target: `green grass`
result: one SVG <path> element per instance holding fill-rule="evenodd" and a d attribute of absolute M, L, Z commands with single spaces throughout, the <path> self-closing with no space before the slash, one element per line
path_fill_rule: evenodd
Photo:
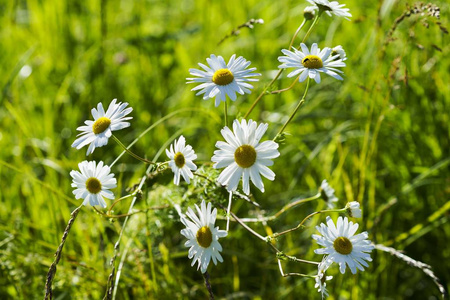
<path fill-rule="evenodd" d="M 212 53 L 228 58 L 234 53 L 249 59 L 262 75 L 252 94 L 239 97 L 229 105 L 230 119 L 242 116 L 276 71 L 281 48 L 286 48 L 301 20 L 306 1 L 204 1 L 40 1 L 0 1 L 0 143 L 0 299 L 43 299 L 47 271 L 71 213 L 81 202 L 73 198 L 69 172 L 85 159 L 85 148 L 79 151 L 70 147 L 82 122 L 90 117 L 90 109 L 100 102 L 107 106 L 114 97 L 134 107 L 132 126 L 116 134 L 127 145 L 147 128 L 165 116 L 180 109 L 186 109 L 172 116 L 142 137 L 133 148 L 136 153 L 153 159 L 176 136 L 183 134 L 196 151 L 200 161 L 209 162 L 223 126 L 223 109 L 196 96 L 185 83 L 189 68 L 194 68 Z M 268 216 L 295 199 L 315 194 L 321 181 L 326 178 L 335 189 L 342 207 L 349 201 L 361 201 L 364 211 L 359 230 L 367 230 L 372 241 L 402 250 L 406 255 L 430 265 L 448 291 L 450 280 L 449 172 L 450 126 L 450 37 L 428 16 L 429 29 L 423 26 L 424 17 L 414 15 L 402 21 L 393 34 L 394 40 L 384 47 L 389 30 L 406 8 L 406 1 L 384 1 L 382 8 L 376 1 L 345 1 L 353 16 L 351 21 L 323 16 L 307 43 L 318 42 L 320 47 L 342 45 L 349 55 L 343 83 L 328 77 L 320 84 L 312 84 L 305 104 L 287 128 L 289 133 L 272 168 L 277 176 L 274 182 L 264 181 L 267 192 L 261 193 L 252 187 L 253 196 Z M 142 299 L 207 298 L 201 273 L 190 266 L 178 216 L 172 203 L 180 203 L 183 209 L 202 200 L 225 202 L 228 196 L 219 190 L 205 196 L 200 188 L 201 180 L 194 185 L 173 187 L 170 171 L 144 184 L 143 197 L 134 207 L 140 210 L 166 204 L 168 208 L 131 215 L 125 228 L 115 268 L 122 268 L 116 299 Z M 275 255 L 269 247 L 233 222 L 228 237 L 222 240 L 224 263 L 210 267 L 211 283 L 217 297 L 245 299 L 319 299 L 312 279 L 280 276 Z M 108 265 L 125 218 L 109 220 L 96 213 L 91 207 L 83 207 L 66 242 L 53 285 L 55 299 L 98 299 L 103 297 L 111 269 Z M 386 253 L 374 250 L 370 267 L 363 273 L 341 275 L 335 267 L 330 270 L 334 278 L 328 284 L 331 299 L 438 299 L 441 295 L 432 280 L 421 271 Z M 250 117 L 270 124 L 265 138 L 273 138 L 302 95 L 305 85 L 297 84 L 293 90 L 277 95 L 266 95 Z M 315 225 L 325 220 L 325 215 L 318 215 L 304 229 L 280 238 L 276 244 L 288 254 L 317 261 L 321 258 L 312 251 L 318 247 L 311 237 Z M 308 214 L 324 207 L 323 202 L 315 201 L 290 210 L 266 226 L 253 224 L 252 228 L 263 235 L 294 227 Z M 121 196 L 145 174 L 146 167 L 126 154 L 112 169 L 118 179 L 117 197 Z M 98 149 L 88 159 L 111 163 L 122 151 L 111 139 L 108 145 Z M 261 18 L 265 21 L 216 46 L 222 37 L 251 18 Z M 235 200 L 232 211 L 242 218 L 257 214 L 256 208 L 244 201 Z M 315 274 L 315 267 L 285 261 L 285 271 Z M 449 27 L 449 4 L 439 0 L 442 26 Z M 114 214 L 127 213 L 131 198 L 115 206 Z M 18 74 L 24 65 L 32 66 L 32 74 L 25 79 Z M 284 76 L 273 89 L 287 87 L 292 81 Z M 159 161 L 166 160 L 165 153 L 160 153 Z M 226 221 L 217 221 L 223 229 Z"/>

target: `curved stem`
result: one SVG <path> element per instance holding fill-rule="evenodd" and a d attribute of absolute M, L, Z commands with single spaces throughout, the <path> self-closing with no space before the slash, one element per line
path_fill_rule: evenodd
<path fill-rule="evenodd" d="M 136 159 L 141 161 L 147 164 L 155 164 L 157 163 L 148 160 L 137 155 L 131 151 L 126 146 L 122 144 L 118 138 L 114 135 L 112 135 L 113 139 L 129 154 Z"/>
<path fill-rule="evenodd" d="M 297 29 L 293 37 L 292 38 L 288 48 L 288 50 L 290 50 L 294 43 L 294 42 L 300 31 L 305 24 L 307 20 L 305 19 L 304 19 L 300 26 Z"/>
<path fill-rule="evenodd" d="M 310 78 L 308 77 L 307 81 L 307 85 L 305 89 L 305 91 L 301 99 L 294 110 L 289 118 L 277 134 L 274 139 L 275 141 L 277 137 L 282 134 L 282 133 L 286 127 L 290 122 L 293 118 L 298 110 L 302 105 L 305 101 L 306 96 L 309 89 Z"/>
<path fill-rule="evenodd" d="M 299 78 L 299 76 L 298 76 L 289 87 L 284 89 L 273 91 L 270 92 L 270 94 L 279 94 L 283 92 L 287 91 L 293 88 L 297 82 Z"/>
<path fill-rule="evenodd" d="M 338 210 L 324 210 L 315 212 L 310 214 L 302 220 L 302 221 L 299 225 L 295 227 L 279 233 L 275 233 L 271 236 L 267 238 L 269 239 L 272 239 L 299 229 L 300 228 L 301 228 L 305 221 L 314 216 L 315 215 L 328 212 L 340 212 L 344 210 L 340 209 Z"/>
<path fill-rule="evenodd" d="M 137 192 L 137 191 L 132 194 L 127 195 L 120 198 L 114 201 L 113 203 L 108 210 L 107 214 L 110 215 L 112 208 L 119 202 L 127 198 L 134 196 Z"/>
<path fill-rule="evenodd" d="M 254 222 L 259 222 L 272 221 L 279 217 L 282 214 L 288 210 L 300 204 L 301 204 L 318 199 L 321 197 L 321 193 L 319 193 L 311 197 L 300 199 L 286 205 L 280 210 L 275 214 L 271 216 L 259 218 L 241 218 L 240 220 L 245 223 Z"/>
<path fill-rule="evenodd" d="M 224 115 L 225 125 L 227 128 L 228 124 L 228 111 L 227 106 L 227 102 L 225 99 L 224 106 Z"/>
<path fill-rule="evenodd" d="M 319 10 L 319 12 L 316 16 L 314 20 L 304 37 L 302 41 L 303 44 L 309 36 L 315 26 L 318 22 L 322 13 L 323 12 Z"/>

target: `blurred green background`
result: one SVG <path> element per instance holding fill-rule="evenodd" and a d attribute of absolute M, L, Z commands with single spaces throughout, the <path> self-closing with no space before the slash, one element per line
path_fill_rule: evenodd
<path fill-rule="evenodd" d="M 100 102 L 106 107 L 114 97 L 134 108 L 131 127 L 116 133 L 123 143 L 128 144 L 147 128 L 169 113 L 185 108 L 144 136 L 133 148 L 136 153 L 151 159 L 172 141 L 173 135 L 182 133 L 197 152 L 200 161 L 209 162 L 223 126 L 223 105 L 215 109 L 213 100 L 204 101 L 189 90 L 195 86 L 185 84 L 189 68 L 195 68 L 212 53 L 228 58 L 235 53 L 249 59 L 262 75 L 251 95 L 240 96 L 229 108 L 231 118 L 243 116 L 255 98 L 276 72 L 281 49 L 286 48 L 301 20 L 306 1 L 263 0 L 195 1 L 136 1 L 0 0 L 0 7 L 0 241 L 0 299 L 42 299 L 47 272 L 72 210 L 82 203 L 73 198 L 69 172 L 85 159 L 111 163 L 122 151 L 113 140 L 86 159 L 85 148 L 79 151 L 70 147 L 77 133 L 75 129 L 92 116 L 89 110 Z M 360 201 L 364 209 L 359 230 L 367 230 L 371 240 L 404 251 L 406 255 L 430 265 L 447 290 L 450 282 L 449 170 L 450 44 L 447 32 L 449 4 L 445 1 L 435 2 L 441 9 L 441 20 L 418 14 L 403 18 L 390 38 L 388 33 L 397 19 L 413 1 L 344 1 L 353 15 L 351 21 L 323 16 L 307 43 L 318 42 L 320 47 L 342 45 L 349 55 L 343 83 L 324 76 L 322 84 L 312 84 L 305 104 L 287 129 L 289 133 L 272 168 L 277 176 L 274 182 L 265 181 L 266 192 L 262 194 L 253 187 L 254 199 L 260 203 L 262 211 L 241 200 L 234 201 L 233 212 L 242 217 L 273 213 L 293 200 L 315 194 L 323 178 L 335 188 L 342 208 L 347 201 Z M 202 200 L 224 202 L 227 194 L 214 191 L 206 196 L 198 185 L 173 187 L 171 173 L 167 172 L 144 186 L 142 199 L 134 207 L 143 211 L 150 206 L 167 205 L 165 209 L 132 215 L 126 227 L 116 267 L 123 262 L 116 299 L 204 299 L 208 297 L 200 272 L 191 267 L 180 231 L 183 227 L 172 204 L 179 203 L 183 209 Z M 222 240 L 224 263 L 208 268 L 216 298 L 243 299 L 320 299 L 312 279 L 280 277 L 274 253 L 269 247 L 233 222 L 228 237 Z M 109 220 L 96 213 L 91 207 L 83 207 L 68 237 L 53 285 L 55 299 L 100 299 L 104 295 L 114 249 L 124 218 Z M 327 284 L 331 299 L 440 299 L 440 294 L 435 284 L 423 272 L 388 254 L 374 250 L 370 267 L 363 273 L 340 275 L 336 267 L 329 269 L 334 279 Z M 250 118 L 270 124 L 264 139 L 273 138 L 303 93 L 304 83 L 285 93 L 266 96 Z M 312 252 L 318 247 L 311 237 L 315 225 L 326 219 L 320 214 L 306 228 L 279 239 L 277 245 L 288 254 L 317 261 L 322 257 Z M 325 207 L 323 201 L 316 201 L 293 209 L 266 226 L 253 224 L 254 229 L 264 235 L 296 226 L 307 214 Z M 147 167 L 125 155 L 113 168 L 119 183 L 115 196 L 127 195 L 126 188 L 138 183 Z M 218 47 L 218 42 L 234 28 L 252 18 L 262 18 L 265 22 L 228 39 Z M 285 271 L 315 274 L 316 267 L 285 262 Z M 115 207 L 114 214 L 126 213 L 132 200 L 128 198 Z M 287 87 L 292 81 L 284 76 L 274 88 Z M 218 226 L 225 228 L 225 221 L 218 220 Z M 166 160 L 164 152 L 158 160 Z"/>

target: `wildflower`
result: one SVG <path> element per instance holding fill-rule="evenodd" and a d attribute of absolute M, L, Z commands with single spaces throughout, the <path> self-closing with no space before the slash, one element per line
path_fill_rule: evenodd
<path fill-rule="evenodd" d="M 334 208 L 334 202 L 336 202 L 339 200 L 338 199 L 335 195 L 335 190 L 328 184 L 327 180 L 324 179 L 321 184 L 319 191 L 321 194 L 321 196 L 327 203 L 328 208 L 330 209 Z"/>
<path fill-rule="evenodd" d="M 339 216 L 336 227 L 332 219 L 328 216 L 326 220 L 327 224 L 321 223 L 320 226 L 316 226 L 316 228 L 322 236 L 314 234 L 311 236 L 320 245 L 326 247 L 314 250 L 316 254 L 327 254 L 329 259 L 339 264 L 341 273 L 344 275 L 347 264 L 353 274 L 359 269 L 364 272 L 364 267 L 368 267 L 367 261 L 372 261 L 369 253 L 375 248 L 368 239 L 368 233 L 366 232 L 354 235 L 359 225 L 352 222 L 349 222 L 347 217 L 343 218 Z"/>
<path fill-rule="evenodd" d="M 351 217 L 358 218 L 360 218 L 362 215 L 360 207 L 360 203 L 355 201 L 354 201 L 347 203 L 346 208 L 345 206 L 347 214 Z"/>
<path fill-rule="evenodd" d="M 187 183 L 190 183 L 190 178 L 193 178 L 193 174 L 190 170 L 194 171 L 198 168 L 193 162 L 197 157 L 194 151 L 190 145 L 186 145 L 185 137 L 181 135 L 178 141 L 174 141 L 174 144 L 170 145 L 170 151 L 166 149 L 166 154 L 170 159 L 169 165 L 174 173 L 174 184 L 179 185 L 180 179 L 180 174 L 184 179 Z"/>
<path fill-rule="evenodd" d="M 352 16 L 349 12 L 349 8 L 342 8 L 346 5 L 344 4 L 338 4 L 340 3 L 336 1 L 320 0 L 306 0 L 310 3 L 317 6 L 320 12 L 321 11 L 325 11 L 331 18 L 332 14 L 333 14 L 339 17 L 343 17 L 348 20 L 350 19 L 347 17 L 352 17 Z"/>
<path fill-rule="evenodd" d="M 199 66 L 205 70 L 193 69 L 189 70 L 190 74 L 200 78 L 187 78 L 188 82 L 186 83 L 202 83 L 191 90 L 194 91 L 201 90 L 195 95 L 199 95 L 203 94 L 203 99 L 206 100 L 215 97 L 215 106 L 217 107 L 221 101 L 226 101 L 226 94 L 231 100 L 235 101 L 237 97 L 236 92 L 242 95 L 246 93 L 250 95 L 253 86 L 247 82 L 255 81 L 259 80 L 251 77 L 262 75 L 257 73 L 251 73 L 257 69 L 255 68 L 246 69 L 252 63 L 241 56 L 236 59 L 236 55 L 232 55 L 227 65 L 221 55 L 217 57 L 213 53 L 207 60 L 209 66 L 199 63 Z"/>
<path fill-rule="evenodd" d="M 324 256 L 321 263 L 319 263 L 318 268 L 318 273 L 315 278 L 316 284 L 315 282 L 315 286 L 321 294 L 323 300 L 323 298 L 328 296 L 328 293 L 326 287 L 326 281 L 330 280 L 334 277 L 332 276 L 326 276 L 325 273 L 326 271 L 330 266 L 333 262 L 332 260 L 328 259 L 328 256 Z"/>
<path fill-rule="evenodd" d="M 90 144 L 86 154 L 87 156 L 94 151 L 96 147 L 101 147 L 107 144 L 109 139 L 112 135 L 112 131 L 116 131 L 130 126 L 130 122 L 124 122 L 133 118 L 131 117 L 124 117 L 133 111 L 132 107 L 126 108 L 129 104 L 120 102 L 116 104 L 117 99 L 113 99 L 105 113 L 102 103 L 97 104 L 97 109 L 93 108 L 91 112 L 94 119 L 94 121 L 89 120 L 85 121 L 85 126 L 81 126 L 76 129 L 82 132 L 78 134 L 78 138 L 73 142 L 72 147 L 79 149 L 89 144 Z"/>
<path fill-rule="evenodd" d="M 274 180 L 276 174 L 267 167 L 273 165 L 273 159 L 280 155 L 277 149 L 279 145 L 273 141 L 265 141 L 260 144 L 260 140 L 268 127 L 268 124 L 260 124 L 257 128 L 257 123 L 252 120 L 247 121 L 244 119 L 240 122 L 234 119 L 233 126 L 233 133 L 228 127 L 224 127 L 221 131 L 222 136 L 225 138 L 226 142 L 218 141 L 215 146 L 220 149 L 215 151 L 212 160 L 216 169 L 226 167 L 218 177 L 218 182 L 227 186 L 228 191 L 235 191 L 242 176 L 243 188 L 244 192 L 248 195 L 250 193 L 249 180 L 251 180 L 257 188 L 264 192 L 264 185 L 262 180 L 260 174 L 270 180 Z"/>
<path fill-rule="evenodd" d="M 181 230 L 181 234 L 188 239 L 185 244 L 186 247 L 190 247 L 188 255 L 189 259 L 193 258 L 191 266 L 198 262 L 198 266 L 197 269 L 201 268 L 201 272 L 205 274 L 211 258 L 216 266 L 218 261 L 223 263 L 223 259 L 219 252 L 222 251 L 222 247 L 217 239 L 227 236 L 227 232 L 224 230 L 219 230 L 219 227 L 214 227 L 217 213 L 216 207 L 211 211 L 211 203 L 206 204 L 204 199 L 201 204 L 201 209 L 196 205 L 195 205 L 198 215 L 198 217 L 190 207 L 186 215 L 190 218 L 181 217 L 181 222 L 187 227 Z"/>
<path fill-rule="evenodd" d="M 332 47 L 332 52 L 331 54 L 332 56 L 339 55 L 339 58 L 343 61 L 345 61 L 347 59 L 345 50 L 343 48 L 341 45 L 339 45 L 333 48 Z"/>
<path fill-rule="evenodd" d="M 326 47 L 321 51 L 315 42 L 311 47 L 311 52 L 304 43 L 300 44 L 302 51 L 293 48 L 294 52 L 290 51 L 286 49 L 282 49 L 282 53 L 286 55 L 278 57 L 278 60 L 283 64 L 278 67 L 281 68 L 295 68 L 297 69 L 288 74 L 288 77 L 294 77 L 300 74 L 299 78 L 299 82 L 303 82 L 308 76 L 313 79 L 318 83 L 321 81 L 320 74 L 322 72 L 331 76 L 339 80 L 344 80 L 338 73 L 344 73 L 336 67 L 345 67 L 346 65 L 341 59 L 330 55 L 332 51 L 330 48 Z"/>
<path fill-rule="evenodd" d="M 106 165 L 101 160 L 97 165 L 95 161 L 84 161 L 78 164 L 79 169 L 81 172 L 73 170 L 69 173 L 73 179 L 71 186 L 76 188 L 73 192 L 76 199 L 84 199 L 82 204 L 85 205 L 89 204 L 92 206 L 99 205 L 104 208 L 107 206 L 103 198 L 114 199 L 114 194 L 110 190 L 118 185 L 113 173 L 110 173 L 110 167 Z"/>

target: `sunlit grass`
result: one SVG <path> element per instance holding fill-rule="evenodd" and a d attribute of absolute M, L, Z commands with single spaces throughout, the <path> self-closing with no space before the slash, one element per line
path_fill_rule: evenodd
<path fill-rule="evenodd" d="M 134 107 L 132 126 L 116 134 L 126 146 L 153 124 L 179 109 L 139 139 L 133 147 L 134 152 L 149 159 L 167 160 L 162 150 L 182 133 L 196 151 L 200 162 L 210 161 L 223 124 L 223 111 L 214 107 L 213 100 L 204 101 L 194 95 L 186 81 L 190 71 L 212 53 L 228 58 L 235 53 L 249 59 L 263 76 L 251 95 L 242 96 L 229 104 L 230 119 L 243 116 L 259 93 L 276 73 L 281 49 L 287 47 L 294 31 L 302 21 L 303 1 L 139 1 L 135 2 L 103 1 L 80 3 L 69 1 L 10 1 L 0 4 L 1 69 L 0 142 L 0 299 L 43 298 L 46 275 L 71 213 L 81 202 L 73 198 L 69 172 L 85 159 L 85 150 L 78 151 L 70 147 L 82 122 L 90 117 L 90 109 L 100 102 L 107 106 L 114 97 Z M 449 280 L 449 174 L 450 49 L 449 36 L 429 17 L 429 29 L 422 24 L 424 18 L 414 15 L 400 22 L 389 44 L 385 44 L 389 30 L 406 8 L 403 3 L 385 0 L 381 8 L 375 1 L 345 1 L 354 16 L 351 21 L 324 16 L 309 39 L 321 47 L 341 45 L 346 49 L 348 57 L 344 83 L 325 77 L 320 85 L 312 84 L 305 103 L 286 130 L 289 134 L 272 169 L 277 175 L 275 182 L 265 181 L 265 194 L 251 188 L 266 215 L 271 215 L 293 200 L 314 195 L 325 177 L 335 189 L 342 208 L 347 201 L 361 201 L 364 214 L 360 226 L 369 232 L 372 241 L 404 251 L 409 256 L 430 265 L 447 289 Z M 133 207 L 138 210 L 164 205 L 169 207 L 135 214 L 130 217 L 122 239 L 115 269 L 122 268 L 116 299 L 140 299 L 207 298 L 201 273 L 191 267 L 180 231 L 183 227 L 172 204 L 179 203 L 183 208 L 200 201 L 199 196 L 183 198 L 194 186 L 173 187 L 173 175 L 166 172 L 157 180 L 145 182 L 142 199 Z M 210 268 L 211 284 L 217 297 L 280 299 L 319 298 L 313 280 L 280 277 L 275 255 L 269 247 L 233 222 L 228 237 L 222 240 L 224 263 Z M 53 285 L 55 298 L 98 299 L 104 296 L 111 268 L 109 264 L 124 218 L 104 218 L 89 207 L 82 207 L 67 240 Z M 335 279 L 327 284 L 332 298 L 367 299 L 390 297 L 395 299 L 441 297 L 436 285 L 418 269 L 385 252 L 374 251 L 369 269 L 355 276 L 341 275 L 333 268 Z M 277 95 L 266 95 L 249 117 L 270 124 L 267 135 L 274 137 L 303 94 L 305 84 L 297 84 L 291 91 Z M 309 236 L 316 231 L 312 225 L 303 230 L 278 238 L 278 244 L 287 254 L 318 261 L 321 257 L 312 252 L 318 247 Z M 308 214 L 326 206 L 319 201 L 294 208 L 266 225 L 251 225 L 256 230 L 266 236 L 295 226 Z M 147 167 L 125 154 L 116 164 L 114 171 L 118 180 L 117 198 L 128 194 L 126 189 L 139 183 Z M 123 150 L 111 140 L 108 146 L 97 149 L 89 159 L 111 164 Z M 238 200 L 233 203 L 233 212 L 242 217 L 256 217 L 259 211 L 247 202 Z M 261 18 L 265 21 L 253 29 L 243 28 L 240 33 L 217 45 L 234 28 L 252 18 Z M 284 262 L 288 272 L 315 273 L 317 268 Z M 443 1 L 436 4 L 441 7 L 441 26 L 448 27 L 449 5 Z M 126 214 L 132 199 L 125 199 L 114 207 L 113 214 Z M 293 81 L 284 75 L 272 89 L 286 88 Z M 324 221 L 326 216 L 314 216 L 311 225 Z M 206 199 L 220 202 L 228 199 L 225 192 L 220 199 Z M 31 75 L 26 73 L 25 65 L 31 67 Z M 221 229 L 227 223 L 218 220 Z"/>

